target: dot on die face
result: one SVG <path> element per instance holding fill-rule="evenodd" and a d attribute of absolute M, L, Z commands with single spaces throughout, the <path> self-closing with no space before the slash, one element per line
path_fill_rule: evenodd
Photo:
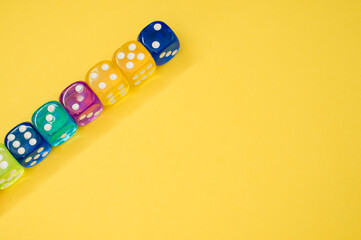
<path fill-rule="evenodd" d="M 164 52 L 162 52 L 160 56 L 160 58 L 163 58 L 164 57 L 166 53 Z"/>
<path fill-rule="evenodd" d="M 79 85 L 81 84 L 77 85 L 75 89 L 77 91 L 75 92 L 81 93 L 82 92 L 84 88 L 83 85 Z"/>
<path fill-rule="evenodd" d="M 107 64 L 103 64 L 101 67 L 101 69 L 105 71 L 109 69 L 109 65 Z"/>
<path fill-rule="evenodd" d="M 174 50 L 172 54 L 173 57 L 175 54 L 176 54 L 178 50 Z"/>
<path fill-rule="evenodd" d="M 0 156 L 0 162 L 3 158 L 3 155 L 1 153 Z"/>
<path fill-rule="evenodd" d="M 117 58 L 121 60 L 122 59 L 124 59 L 125 55 L 123 52 L 119 52 L 117 55 Z"/>
<path fill-rule="evenodd" d="M 6 169 L 8 166 L 8 162 L 7 161 L 4 161 L 0 162 L 0 168 L 2 169 Z"/>
<path fill-rule="evenodd" d="M 100 82 L 98 86 L 100 89 L 104 89 L 106 86 L 106 84 L 104 82 Z"/>
<path fill-rule="evenodd" d="M 129 53 L 127 56 L 127 57 L 129 60 L 133 60 L 135 58 L 135 54 L 133 53 Z"/>
<path fill-rule="evenodd" d="M 9 141 L 13 141 L 15 139 L 15 135 L 11 134 L 9 136 L 8 134 L 8 139 Z"/>
<path fill-rule="evenodd" d="M 86 116 L 84 113 L 79 119 L 80 121 L 83 120 Z"/>
<path fill-rule="evenodd" d="M 154 25 L 154 30 L 158 31 L 162 28 L 161 24 L 157 23 Z"/>
<path fill-rule="evenodd" d="M 154 41 L 153 43 L 152 41 L 152 46 L 154 49 L 158 49 L 160 47 L 160 43 L 158 41 Z"/>
<path fill-rule="evenodd" d="M 34 146 L 37 142 L 35 138 L 31 138 L 33 139 L 30 139 L 29 144 L 32 146 Z"/>
<path fill-rule="evenodd" d="M 21 147 L 18 149 L 18 153 L 22 155 L 23 154 L 25 153 L 25 149 L 22 147 Z"/>
<path fill-rule="evenodd" d="M 53 120 L 53 116 L 50 114 L 49 113 L 46 117 L 46 119 L 49 123 L 50 122 Z"/>
<path fill-rule="evenodd" d="M 98 75 L 96 74 L 98 73 L 91 73 L 90 77 L 92 78 L 90 79 L 96 79 Z"/>
<path fill-rule="evenodd" d="M 52 127 L 51 124 L 45 124 L 44 127 L 45 132 L 46 131 L 50 131 Z"/>
<path fill-rule="evenodd" d="M 72 105 L 72 109 L 75 111 L 79 109 L 79 104 L 76 103 Z"/>
<path fill-rule="evenodd" d="M 139 60 L 143 60 L 145 57 L 146 56 L 142 53 L 139 53 L 137 56 L 138 61 Z"/>
<path fill-rule="evenodd" d="M 133 43 L 131 44 L 130 44 L 128 48 L 129 48 L 130 51 L 134 51 L 136 49 L 136 45 Z"/>
<path fill-rule="evenodd" d="M 18 148 L 20 146 L 20 142 L 18 141 L 14 141 L 12 145 L 13 145 L 14 148 Z"/>
<path fill-rule="evenodd" d="M 126 65 L 127 70 L 128 69 L 132 69 L 134 66 L 133 62 L 127 62 Z"/>
<path fill-rule="evenodd" d="M 24 137 L 26 140 L 30 139 L 32 135 L 31 134 L 30 132 L 26 132 L 24 135 Z"/>
<path fill-rule="evenodd" d="M 26 127 L 23 125 L 22 124 L 19 128 L 19 130 L 21 133 L 26 131 Z"/>
<path fill-rule="evenodd" d="M 111 80 L 116 80 L 117 79 L 117 75 L 115 74 L 111 74 L 110 77 Z"/>
<path fill-rule="evenodd" d="M 47 109 L 49 112 L 54 112 L 55 108 L 55 106 L 53 105 L 49 105 Z"/>

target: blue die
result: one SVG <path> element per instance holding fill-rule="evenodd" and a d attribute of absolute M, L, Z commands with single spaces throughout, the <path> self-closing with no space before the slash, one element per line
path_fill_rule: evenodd
<path fill-rule="evenodd" d="M 46 141 L 39 133 L 32 124 L 28 122 L 25 122 L 18 125 L 11 130 L 6 136 L 4 141 L 7 148 L 17 161 L 24 167 L 31 167 L 35 165 L 41 161 L 50 153 L 51 147 Z"/>
<path fill-rule="evenodd" d="M 142 30 L 139 35 L 137 40 L 142 43 L 152 56 L 157 66 L 158 65 L 162 65 L 166 63 L 172 59 L 177 53 L 179 51 L 180 45 L 178 38 L 169 26 L 163 22 L 159 21 L 156 21 L 151 23 Z"/>

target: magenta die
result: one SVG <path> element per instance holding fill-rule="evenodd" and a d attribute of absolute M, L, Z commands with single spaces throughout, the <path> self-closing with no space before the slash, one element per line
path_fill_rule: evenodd
<path fill-rule="evenodd" d="M 79 126 L 83 126 L 91 122 L 97 118 L 103 110 L 103 106 L 102 104 L 96 95 L 86 83 L 82 81 L 78 81 L 73 83 L 63 90 L 63 92 L 61 93 L 59 101 Z"/>

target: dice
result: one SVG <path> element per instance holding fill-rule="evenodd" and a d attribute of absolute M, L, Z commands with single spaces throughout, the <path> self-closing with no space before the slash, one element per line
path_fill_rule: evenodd
<path fill-rule="evenodd" d="M 142 43 L 150 53 L 154 59 L 157 65 L 162 65 L 166 63 L 172 59 L 177 53 L 179 51 L 180 45 L 179 41 L 176 35 L 168 25 L 163 22 L 159 21 L 155 21 L 146 26 L 140 33 L 138 37 L 138 41 Z"/>
<path fill-rule="evenodd" d="M 129 84 L 125 77 L 122 73 L 118 68 L 114 62 L 106 60 L 99 63 L 92 67 L 88 73 L 86 77 L 86 81 L 91 88 L 97 95 L 104 106 L 108 106 L 113 104 L 123 99 L 128 92 L 129 88 Z"/>
<path fill-rule="evenodd" d="M 78 126 L 83 126 L 91 122 L 96 119 L 103 110 L 103 106 L 99 99 L 96 95 L 86 83 L 81 81 L 79 81 L 71 84 L 62 92 L 60 96 L 59 101 L 75 121 Z"/>
<path fill-rule="evenodd" d="M 18 162 L 10 153 L 6 148 L 4 144 L 0 144 L 0 189 L 3 189 L 9 186 L 18 180 L 22 175 L 24 171 L 24 167 L 21 166 Z"/>
<path fill-rule="evenodd" d="M 19 163 L 24 167 L 31 167 L 35 165 L 41 161 L 50 153 L 51 147 L 30 122 L 25 122 L 18 125 L 11 130 L 6 136 L 4 141 L 5 145 L 10 152 Z"/>
<path fill-rule="evenodd" d="M 63 143 L 73 136 L 77 129 L 77 125 L 71 117 L 60 103 L 56 101 L 50 101 L 45 104 L 35 111 L 32 117 L 32 122 L 37 130 L 45 139 L 52 146 L 57 146 Z"/>
<path fill-rule="evenodd" d="M 145 81 L 155 71 L 156 65 L 152 57 L 145 47 L 137 41 L 130 41 L 123 45 L 115 52 L 113 56 L 113 60 L 124 74 L 132 87 L 136 86 Z"/>

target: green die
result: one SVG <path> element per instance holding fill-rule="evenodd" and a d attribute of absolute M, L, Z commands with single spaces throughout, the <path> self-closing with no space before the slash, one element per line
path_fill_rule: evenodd
<path fill-rule="evenodd" d="M 18 180 L 22 175 L 24 171 L 24 167 L 21 166 L 18 162 L 10 153 L 7 149 L 4 144 L 0 144 L 0 189 L 3 189 L 9 186 Z"/>
<path fill-rule="evenodd" d="M 53 146 L 57 146 L 63 143 L 73 136 L 77 129 L 77 126 L 75 122 L 60 103 L 56 101 L 50 101 L 42 106 L 37 110 L 35 112 L 32 117 L 32 122 L 35 127 L 41 135 L 45 138 L 47 142 Z"/>

